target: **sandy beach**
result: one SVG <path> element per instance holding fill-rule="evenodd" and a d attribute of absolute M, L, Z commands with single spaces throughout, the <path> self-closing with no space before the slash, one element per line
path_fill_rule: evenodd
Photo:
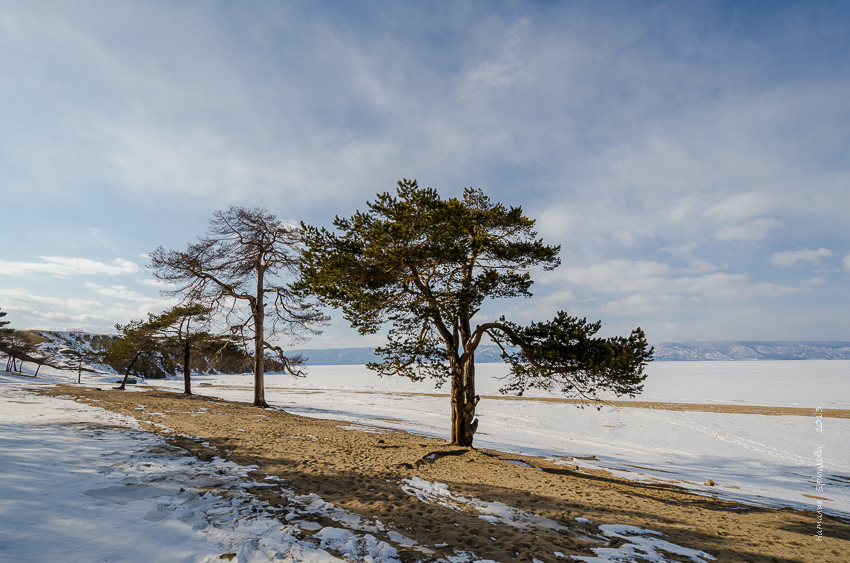
<path fill-rule="evenodd" d="M 473 551 L 479 558 L 500 561 L 564 561 L 571 556 L 592 557 L 599 546 L 600 526 L 632 526 L 665 534 L 664 540 L 688 550 L 702 551 L 719 561 L 786 562 L 838 562 L 850 552 L 850 521 L 832 517 L 823 519 L 823 539 L 817 540 L 817 512 L 744 505 L 694 493 L 668 483 L 628 481 L 605 472 L 577 468 L 569 459 L 550 460 L 486 450 L 453 447 L 442 440 L 386 429 L 293 415 L 280 410 L 260 409 L 247 404 L 200 396 L 189 397 L 158 390 L 131 393 L 77 386 L 56 386 L 39 392 L 65 397 L 134 417 L 152 432 L 157 433 L 201 459 L 222 458 L 244 465 L 257 465 L 257 480 L 272 476 L 285 480 L 294 491 L 317 494 L 324 500 L 368 519 L 375 519 L 427 548 L 428 556 L 419 550 L 399 548 L 400 559 L 411 562 L 449 556 L 457 549 Z M 522 515 L 522 526 L 496 525 L 480 507 L 488 503 L 502 503 Z M 414 483 L 443 483 L 451 494 L 440 499 L 417 493 Z M 273 505 L 288 502 L 263 487 L 253 492 Z M 669 561 L 694 561 L 686 554 L 674 555 L 664 552 Z M 611 547 L 627 542 L 614 538 Z"/>

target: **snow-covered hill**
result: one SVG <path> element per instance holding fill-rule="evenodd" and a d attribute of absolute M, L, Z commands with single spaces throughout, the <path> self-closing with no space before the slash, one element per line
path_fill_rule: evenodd
<path fill-rule="evenodd" d="M 73 367 L 82 358 L 82 369 L 87 371 L 91 370 L 103 373 L 114 373 L 113 368 L 102 362 L 102 353 L 109 349 L 118 336 L 88 333 L 75 331 L 28 331 L 36 340 L 37 345 L 53 359 L 53 363 L 67 367 Z"/>
<path fill-rule="evenodd" d="M 656 346 L 655 359 L 659 361 L 672 361 L 753 360 L 850 360 L 850 342 L 801 342 L 779 341 L 758 342 L 746 341 L 700 341 L 698 342 L 665 342 Z"/>

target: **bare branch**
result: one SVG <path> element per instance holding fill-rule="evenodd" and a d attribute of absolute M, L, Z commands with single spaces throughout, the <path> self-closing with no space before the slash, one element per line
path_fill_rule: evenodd
<path fill-rule="evenodd" d="M 232 334 L 249 335 L 254 344 L 255 405 L 265 406 L 263 386 L 263 367 L 266 350 L 279 351 L 279 346 L 273 342 L 277 335 L 299 340 L 318 332 L 318 328 L 328 320 L 316 306 L 281 283 L 281 277 L 296 274 L 300 263 L 300 228 L 283 225 L 274 215 L 261 208 L 232 207 L 227 210 L 215 212 L 210 222 L 207 234 L 182 252 L 166 251 L 161 247 L 151 254 L 151 268 L 157 278 L 178 285 L 170 294 L 182 296 L 185 300 L 205 304 L 228 324 Z M 298 365 L 295 357 L 282 362 L 288 366 Z M 286 368 L 292 374 L 297 370 Z"/>

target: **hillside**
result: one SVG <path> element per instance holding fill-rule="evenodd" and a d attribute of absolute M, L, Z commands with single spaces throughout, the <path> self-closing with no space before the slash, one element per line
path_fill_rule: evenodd
<path fill-rule="evenodd" d="M 103 355 L 120 336 L 88 333 L 76 331 L 29 331 L 43 352 L 51 358 L 53 364 L 74 367 L 82 357 L 83 370 L 89 369 L 97 372 L 108 373 L 124 373 L 127 366 L 126 362 L 111 360 Z M 192 371 L 196 373 L 242 373 L 250 370 L 250 357 L 242 350 L 233 345 L 223 349 L 193 351 L 191 362 Z M 160 350 L 146 352 L 138 357 L 132 370 L 132 375 L 140 375 L 149 379 L 160 379 L 176 375 L 182 367 L 182 350 L 166 352 Z M 269 358 L 265 364 L 268 371 L 280 369 L 278 364 Z"/>

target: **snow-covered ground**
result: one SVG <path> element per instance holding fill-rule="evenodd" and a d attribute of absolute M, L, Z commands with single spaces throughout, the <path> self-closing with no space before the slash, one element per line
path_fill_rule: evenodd
<path fill-rule="evenodd" d="M 0 562 L 137 562 L 168 561 L 205 562 L 212 561 L 263 562 L 279 560 L 317 562 L 343 561 L 327 552 L 328 548 L 350 556 L 352 560 L 397 561 L 397 550 L 371 533 L 383 529 L 379 522 L 369 522 L 330 505 L 314 495 L 297 495 L 275 480 L 257 482 L 247 476 L 253 467 L 243 467 L 217 458 L 204 463 L 139 428 L 134 419 L 66 400 L 35 396 L 20 389 L 33 383 L 14 381 L 19 378 L 1 376 L 0 395 Z M 254 486 L 275 487 L 288 497 L 289 505 L 282 515 L 245 490 Z M 310 519 L 317 514 L 340 522 L 340 528 L 318 525 Z"/>
<path fill-rule="evenodd" d="M 395 561 L 395 547 L 409 542 L 394 531 L 389 536 L 379 521 L 362 521 L 314 496 L 291 497 L 291 511 L 282 517 L 246 492 L 248 469 L 224 461 L 200 462 L 166 445 L 162 440 L 139 429 L 135 421 L 85 405 L 24 393 L 23 387 L 47 383 L 76 381 L 76 376 L 45 369 L 36 380 L 0 374 L 0 561 L 212 561 L 224 555 L 235 561 L 336 561 L 328 549 L 362 560 Z M 642 400 L 803 407 L 812 412 L 805 416 L 775 416 L 611 407 L 578 409 L 567 403 L 486 399 L 480 403 L 477 446 L 564 459 L 572 465 L 608 468 L 631 478 L 678 481 L 695 490 L 756 503 L 816 508 L 820 496 L 824 512 L 850 514 L 850 419 L 819 418 L 817 409 L 850 408 L 850 361 L 787 361 L 783 362 L 677 362 L 652 364 Z M 377 378 L 362 366 L 315 366 L 305 380 L 270 373 L 267 378 L 267 401 L 294 413 L 361 422 L 446 437 L 449 429 L 448 400 L 426 383 Z M 199 393 L 247 402 L 251 397 L 251 376 L 196 376 L 195 389 Z M 655 545 L 659 549 L 673 549 L 650 531 L 611 528 L 608 536 L 632 539 L 624 546 Z M 494 395 L 505 366 L 479 364 L 479 393 Z M 437 483 L 410 482 L 408 494 L 452 496 Z M 181 391 L 182 381 L 151 381 L 132 387 L 140 392 L 152 385 Z M 309 519 L 314 513 L 332 517 L 340 526 L 322 528 Z M 116 378 L 83 374 L 83 383 L 103 385 Z M 473 554 L 460 554 L 451 561 L 477 561 Z M 264 483 L 286 492 L 286 484 L 268 481 Z M 709 557 L 694 553 L 695 561 L 707 561 Z M 718 485 L 703 486 L 707 478 Z"/>
<path fill-rule="evenodd" d="M 692 489 L 752 503 L 817 509 L 819 496 L 826 512 L 850 512 L 850 419 L 818 417 L 818 409 L 850 409 L 850 361 L 671 362 L 651 364 L 645 391 L 638 399 L 648 401 L 808 408 L 806 416 L 779 416 L 614 407 L 580 409 L 571 404 L 532 400 L 482 399 L 476 412 L 480 419 L 476 446 L 512 452 L 565 459 L 571 465 L 609 469 L 632 479 L 660 479 L 684 484 Z M 266 380 L 267 401 L 292 413 L 374 424 L 447 438 L 450 433 L 449 400 L 426 382 L 416 383 L 398 378 L 380 379 L 363 366 L 314 366 L 306 379 L 271 373 Z M 197 391 L 227 399 L 251 401 L 250 376 L 196 377 Z M 477 365 L 478 392 L 482 395 L 495 395 L 508 368 L 500 364 Z M 183 382 L 150 383 L 179 390 Z M 555 397 L 547 393 L 536 393 L 536 397 Z M 704 486 L 709 479 L 718 485 Z"/>

